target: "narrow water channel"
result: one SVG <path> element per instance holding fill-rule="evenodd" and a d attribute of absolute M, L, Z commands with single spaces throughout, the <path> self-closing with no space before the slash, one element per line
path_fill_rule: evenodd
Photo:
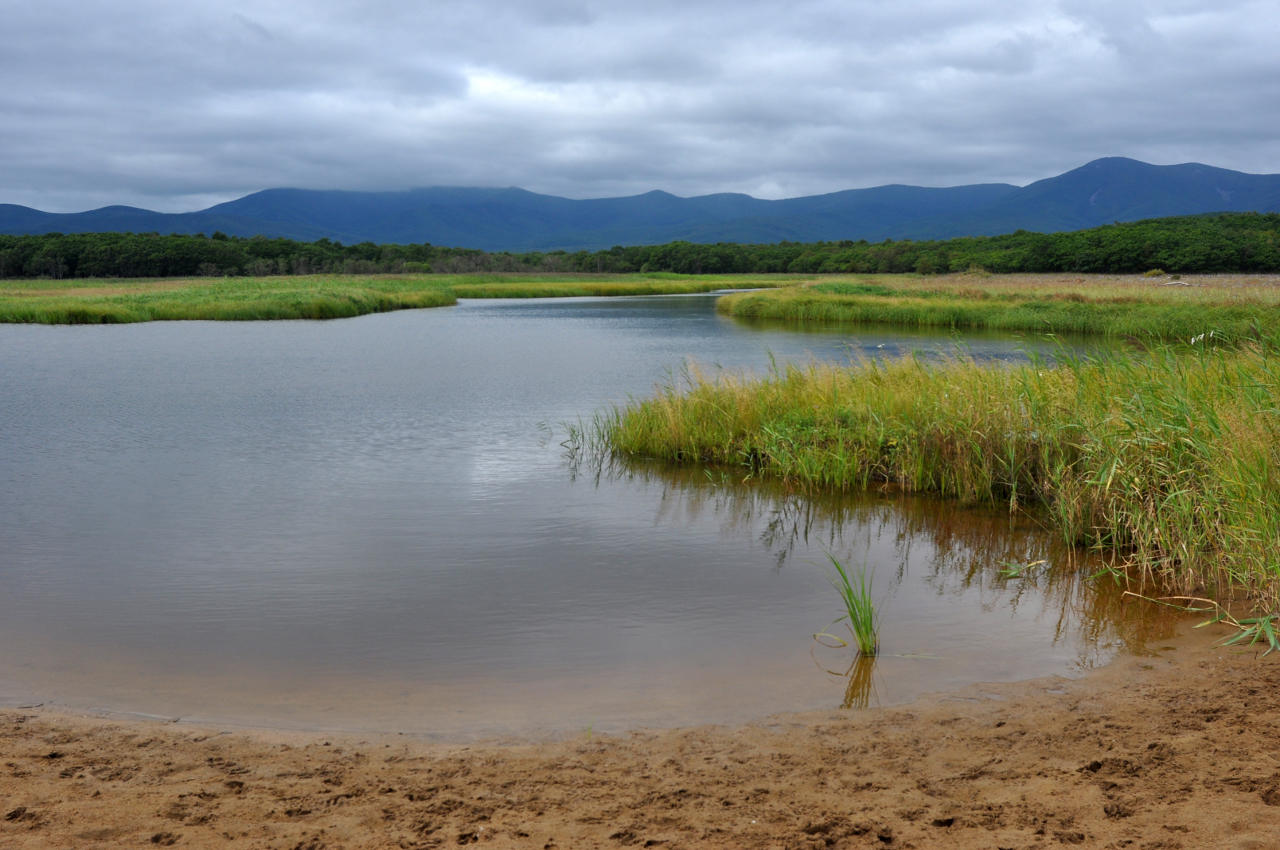
<path fill-rule="evenodd" d="M 584 469 L 565 458 L 563 424 L 650 390 L 693 360 L 705 369 L 762 370 L 777 362 L 954 350 L 955 339 L 881 332 L 804 333 L 745 325 L 716 315 L 708 295 L 652 298 L 485 301 L 329 322 L 165 323 L 110 327 L 0 327 L 0 700 L 269 726 L 386 730 L 453 737 L 743 721 L 778 711 L 893 702 L 977 682 L 1077 673 L 1149 639 L 1161 625 L 1086 576 L 1090 568 L 1027 520 L 883 494 L 814 500 L 717 475 L 642 466 Z M 848 676 L 850 653 L 814 644 L 840 612 L 828 579 L 827 553 L 870 568 L 885 617 L 884 656 L 869 675 Z M 969 337 L 962 343 L 977 358 L 1018 358 L 1030 343 L 1014 337 Z M 1000 578 L 1002 564 L 1047 561 L 1020 580 Z"/>

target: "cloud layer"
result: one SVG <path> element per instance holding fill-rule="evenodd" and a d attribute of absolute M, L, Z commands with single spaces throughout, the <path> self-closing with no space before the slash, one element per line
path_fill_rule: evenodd
<path fill-rule="evenodd" d="M 200 0 L 121 0 L 112 4 L 46 0 L 7 11 L 5 47 L 0 53 L 0 201 L 66 212 L 121 202 L 170 212 L 195 209 L 268 187 L 391 189 L 430 185 L 515 186 L 572 197 L 624 195 L 660 188 L 685 196 L 726 190 L 779 198 L 889 183 L 944 185 L 997 181 L 1023 184 L 1107 155 L 1130 156 L 1161 164 L 1196 161 L 1252 172 L 1280 172 L 1280 9 L 1263 2 L 1028 0 L 1014 3 L 937 0 L 898 3 L 797 0 L 785 5 L 747 0 L 606 2 L 563 0 L 341 3 L 331 0 L 242 4 Z"/>

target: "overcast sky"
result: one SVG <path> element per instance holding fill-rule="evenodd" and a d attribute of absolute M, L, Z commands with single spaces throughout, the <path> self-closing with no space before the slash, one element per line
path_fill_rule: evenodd
<path fill-rule="evenodd" d="M 634 194 L 657 188 L 685 196 L 729 190 L 774 199 L 892 183 L 944 186 L 981 182 L 1029 183 L 1107 155 L 1124 155 L 1159 164 L 1195 161 L 1256 173 L 1280 173 L 1280 7 L 1272 0 L 1018 0 L 790 0 L 786 3 L 745 0 L 521 0 L 361 0 L 254 0 L 0 0 L 4 34 L 0 57 L 0 201 L 65 213 L 119 202 L 164 211 L 193 210 L 269 187 L 392 189 L 434 185 L 514 186 L 576 198 Z"/>

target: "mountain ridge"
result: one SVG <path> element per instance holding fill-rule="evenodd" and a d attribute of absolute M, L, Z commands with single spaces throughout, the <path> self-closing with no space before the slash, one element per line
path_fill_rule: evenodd
<path fill-rule="evenodd" d="M 78 213 L 54 213 L 0 203 L 0 233 L 13 235 L 98 232 L 223 233 L 313 241 L 326 238 L 346 244 L 365 242 L 440 245 L 498 251 L 598 250 L 616 245 L 662 244 L 675 241 L 759 243 L 902 239 L 939 239 L 1025 231 L 1056 232 L 1148 218 L 1214 212 L 1280 212 L 1280 174 L 1249 174 L 1197 163 L 1159 166 L 1123 157 L 1106 157 L 1021 187 L 996 182 L 939 188 L 894 184 L 770 201 L 739 193 L 716 193 L 685 198 L 657 189 L 631 196 L 575 200 L 521 189 L 438 186 L 379 192 L 270 188 L 196 212 L 160 213 L 119 204 Z"/>

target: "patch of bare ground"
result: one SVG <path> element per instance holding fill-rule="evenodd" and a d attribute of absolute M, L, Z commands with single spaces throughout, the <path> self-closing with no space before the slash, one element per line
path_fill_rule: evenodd
<path fill-rule="evenodd" d="M 9 848 L 162 846 L 279 848 L 594 847 L 819 848 L 1022 848 L 1068 846 L 1119 848 L 1275 847 L 1280 830 L 1280 662 L 1219 648 L 1197 633 L 1150 658 L 1127 658 L 1078 680 L 985 686 L 896 708 L 776 717 L 755 726 L 636 732 L 626 736 L 447 748 L 404 737 L 352 738 L 296 733 L 226 731 L 155 722 L 73 716 L 46 709 L 0 711 L 0 845 Z"/>

